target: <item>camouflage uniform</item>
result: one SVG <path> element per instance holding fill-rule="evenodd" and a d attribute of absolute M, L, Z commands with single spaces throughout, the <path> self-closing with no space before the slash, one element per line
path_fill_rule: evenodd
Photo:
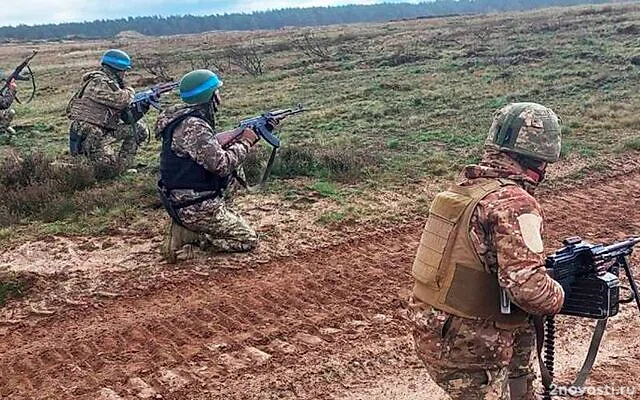
<path fill-rule="evenodd" d="M 170 149 L 180 157 L 188 157 L 213 174 L 224 177 L 229 176 L 237 170 L 246 158 L 251 146 L 243 141 L 239 141 L 223 149 L 215 137 L 213 118 L 207 117 L 206 106 L 189 106 L 181 105 L 171 107 L 164 111 L 157 120 L 155 131 L 157 136 L 173 121 L 187 114 L 195 112 L 199 117 L 189 117 L 179 123 L 174 130 Z M 220 196 L 177 210 L 178 217 L 185 228 L 196 233 L 201 246 L 210 250 L 220 252 L 240 252 L 252 250 L 258 244 L 258 235 L 243 218 L 232 211 L 224 197 Z M 193 190 L 180 189 L 171 191 L 169 198 L 172 203 L 181 203 L 213 194 L 210 192 L 197 192 Z M 231 179 L 229 189 L 235 184 L 235 179 Z"/>
<path fill-rule="evenodd" d="M 117 170 L 121 170 L 132 167 L 138 148 L 148 136 L 148 128 L 140 121 L 133 124 L 128 124 L 119 119 L 120 113 L 127 108 L 133 99 L 135 93 L 133 88 L 124 86 L 114 73 L 103 67 L 101 70 L 88 73 L 82 77 L 84 91 L 81 96 L 90 100 L 82 107 L 75 110 L 71 109 L 71 101 L 66 113 L 72 121 L 70 128 L 70 135 L 78 135 L 83 139 L 78 153 L 84 155 L 94 164 L 107 166 Z M 117 154 L 112 146 L 116 141 L 122 141 Z M 104 123 L 100 120 L 106 112 L 110 121 Z M 80 91 L 71 100 L 75 101 Z"/>
<path fill-rule="evenodd" d="M 461 318 L 434 308 L 413 298 L 411 302 L 414 338 L 417 352 L 431 376 L 454 400 L 535 400 L 532 383 L 534 378 L 531 362 L 534 340 L 534 331 L 531 325 L 515 327 L 503 326 L 492 321 Z M 502 178 L 515 181 L 518 185 L 504 186 L 481 200 L 473 212 L 470 225 L 470 236 L 473 247 L 485 266 L 496 273 L 501 287 L 505 288 L 511 299 L 525 312 L 536 315 L 556 314 L 561 309 L 564 299 L 564 293 L 560 285 L 546 275 L 542 242 L 534 246 L 519 225 L 519 217 L 526 214 L 542 217 L 542 211 L 538 203 L 532 196 L 536 183 L 526 175 L 526 169 L 509 156 L 496 150 L 488 149 L 480 165 L 467 167 L 464 172 L 465 179 L 460 185 L 465 186 L 486 178 Z M 509 394 L 510 378 L 512 385 L 519 384 L 519 393 Z"/>
<path fill-rule="evenodd" d="M 14 109 L 10 109 L 10 107 L 15 98 L 15 91 L 13 90 L 7 89 L 4 94 L 5 95 L 0 95 L 0 132 L 6 131 L 10 133 L 11 132 L 10 125 L 14 117 L 15 113 Z"/>

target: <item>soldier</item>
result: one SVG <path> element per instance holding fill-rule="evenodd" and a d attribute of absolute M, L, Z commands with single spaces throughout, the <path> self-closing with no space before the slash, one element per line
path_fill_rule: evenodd
<path fill-rule="evenodd" d="M 70 128 L 70 151 L 72 155 L 85 155 L 93 164 L 109 168 L 116 172 L 120 172 L 132 166 L 138 148 L 148 136 L 148 129 L 140 120 L 148 108 L 142 112 L 132 110 L 128 107 L 134 98 L 135 90 L 124 84 L 125 72 L 131 69 L 131 61 L 128 55 L 120 50 L 108 50 L 101 58 L 101 66 L 99 70 L 87 73 L 82 78 L 82 86 L 70 101 L 67 110 L 67 115 L 72 121 Z M 112 147 L 115 141 L 123 141 L 117 154 Z"/>
<path fill-rule="evenodd" d="M 234 181 L 238 170 L 252 147 L 260 140 L 252 129 L 244 130 L 238 140 L 223 148 L 216 139 L 214 114 L 220 104 L 219 88 L 223 85 L 217 75 L 208 70 L 196 70 L 185 75 L 180 82 L 180 95 L 185 104 L 166 109 L 158 118 L 155 130 L 157 137 L 162 137 L 162 149 L 160 159 L 160 194 L 166 209 L 172 218 L 166 232 L 163 254 L 169 263 L 176 263 L 176 251 L 186 244 L 197 243 L 202 247 L 219 252 L 241 252 L 253 250 L 258 243 L 258 235 L 243 218 L 230 210 L 223 196 L 225 191 Z"/>
<path fill-rule="evenodd" d="M 15 80 L 11 80 L 8 85 L 6 91 L 0 95 L 0 132 L 5 132 L 10 136 L 16 133 L 15 131 L 10 125 L 12 121 L 15 114 L 15 111 L 12 109 L 10 107 L 15 98 L 17 91 L 17 85 Z"/>
<path fill-rule="evenodd" d="M 544 178 L 546 166 L 560 159 L 561 131 L 558 119 L 552 110 L 536 103 L 513 103 L 497 111 L 486 142 L 486 151 L 480 164 L 466 167 L 462 181 L 434 198 L 413 267 L 414 287 L 410 304 L 416 350 L 433 380 L 455 400 L 535 400 L 533 386 L 534 374 L 530 363 L 535 337 L 531 321 L 533 315 L 555 315 L 562 309 L 565 293 L 571 282 L 558 283 L 546 274 L 542 240 L 543 216 L 541 208 L 533 196 L 534 190 Z M 514 304 L 511 314 L 501 313 L 501 294 L 507 295 Z"/>

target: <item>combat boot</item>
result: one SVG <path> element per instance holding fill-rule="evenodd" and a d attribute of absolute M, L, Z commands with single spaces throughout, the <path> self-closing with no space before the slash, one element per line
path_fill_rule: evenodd
<path fill-rule="evenodd" d="M 177 261 L 177 252 L 185 245 L 199 242 L 199 234 L 191 231 L 179 225 L 172 220 L 171 220 L 166 229 L 163 246 L 163 255 L 166 261 L 170 264 L 175 264 Z"/>

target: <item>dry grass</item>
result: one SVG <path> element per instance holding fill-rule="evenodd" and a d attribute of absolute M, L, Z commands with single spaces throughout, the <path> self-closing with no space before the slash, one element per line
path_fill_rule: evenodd
<path fill-rule="evenodd" d="M 477 159 L 494 109 L 511 101 L 536 101 L 551 106 L 564 120 L 566 162 L 598 162 L 616 153 L 637 149 L 640 70 L 630 61 L 640 55 L 635 27 L 640 25 L 639 4 L 568 8 L 472 17 L 444 18 L 400 22 L 254 32 L 223 32 L 156 38 L 131 36 L 101 41 L 34 43 L 0 47 L 2 64 L 15 64 L 35 46 L 41 51 L 32 64 L 40 82 L 38 98 L 29 106 L 16 106 L 18 134 L 10 144 L 26 152 L 38 147 L 51 156 L 65 153 L 68 122 L 62 112 L 82 73 L 94 68 L 103 49 L 119 47 L 133 54 L 157 54 L 169 60 L 168 73 L 178 77 L 190 69 L 189 57 L 204 54 L 211 59 L 220 59 L 224 69 L 224 105 L 219 117 L 221 129 L 231 127 L 241 119 L 264 110 L 303 103 L 312 111 L 287 120 L 282 129 L 284 147 L 274 169 L 274 179 L 311 177 L 339 185 L 360 183 L 365 194 L 373 182 L 379 187 L 419 181 L 437 176 L 452 177 L 463 164 Z M 157 170 L 159 143 L 153 143 L 142 150 L 138 159 L 143 165 L 127 193 L 130 198 L 143 198 L 142 205 L 154 202 L 152 188 Z M 264 74 L 253 78 L 222 58 L 231 47 L 258 45 L 264 60 Z M 297 46 L 311 35 L 329 56 L 319 57 Z M 149 83 L 150 76 L 139 67 L 130 73 L 130 82 L 140 90 Z M 268 151 L 262 148 L 247 167 L 257 176 Z M 156 115 L 152 111 L 145 119 L 152 126 Z M 177 102 L 177 96 L 170 95 L 164 101 Z M 127 187 L 127 179 L 112 184 Z M 349 214 L 337 212 L 330 220 Z M 286 183 L 274 187 L 286 191 Z M 123 207 L 116 201 L 112 207 Z"/>

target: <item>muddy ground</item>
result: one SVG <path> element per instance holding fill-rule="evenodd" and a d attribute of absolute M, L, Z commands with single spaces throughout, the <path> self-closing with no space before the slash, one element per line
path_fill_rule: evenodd
<path fill-rule="evenodd" d="M 36 287 L 42 290 L 5 308 L 0 324 L 0 398 L 15 399 L 336 399 L 446 399 L 429 379 L 414 354 L 404 307 L 411 284 L 410 269 L 424 220 L 422 216 L 388 228 L 362 227 L 337 234 L 315 247 L 290 248 L 286 255 L 259 253 L 253 256 L 195 257 L 174 268 L 163 263 L 158 256 L 160 236 L 139 237 L 75 238 L 54 237 L 16 247 L 2 255 L 0 261 L 22 271 L 37 270 Z M 577 185 L 570 183 L 541 189 L 541 199 L 547 214 L 546 237 L 549 249 L 557 247 L 563 238 L 577 234 L 592 242 L 611 242 L 640 232 L 640 167 L 632 163 Z M 638 372 L 640 314 L 628 305 L 610 323 L 589 385 L 634 386 L 640 391 Z M 590 338 L 591 322 L 559 317 L 558 366 L 561 381 L 568 381 L 580 364 Z M 638 399 L 639 395 L 587 396 L 591 399 Z M 103 282 L 111 282 L 107 291 Z M 636 254 L 631 261 L 640 262 Z"/>

